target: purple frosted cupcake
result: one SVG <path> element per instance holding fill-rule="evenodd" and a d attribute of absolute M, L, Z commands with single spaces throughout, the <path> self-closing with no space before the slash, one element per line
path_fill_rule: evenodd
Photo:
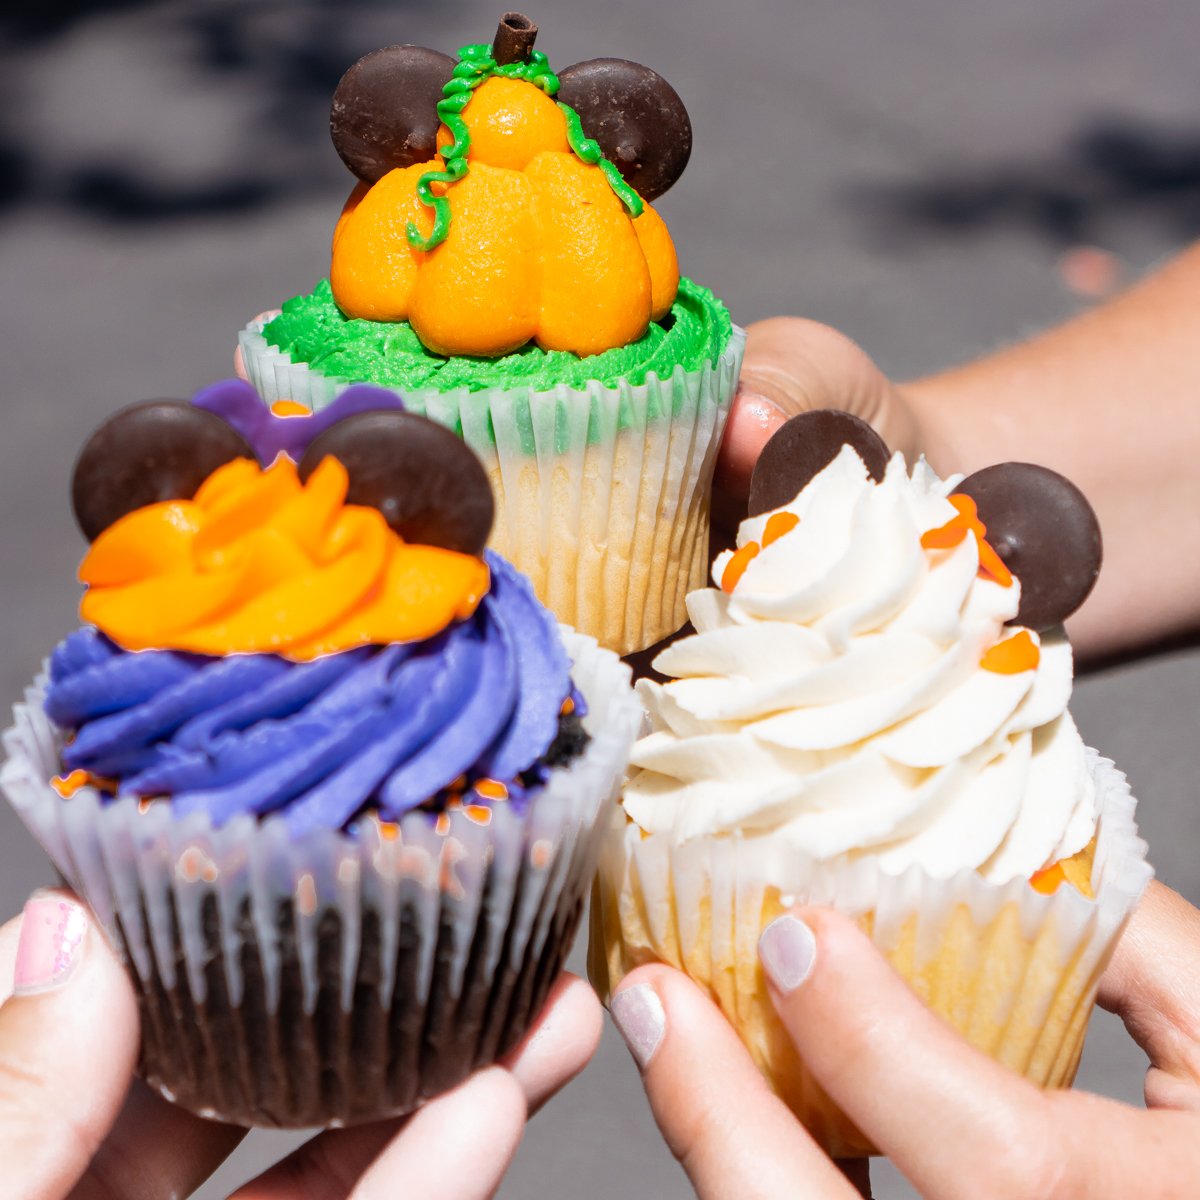
<path fill-rule="evenodd" d="M 592 641 L 556 625 L 520 574 L 485 547 L 493 505 L 483 469 L 461 440 L 373 389 L 353 389 L 317 418 L 270 415 L 246 385 L 229 383 L 185 402 L 154 402 L 121 411 L 94 434 L 75 465 L 74 508 L 91 545 L 82 565 L 84 627 L 63 640 L 17 710 L 0 785 L 68 882 L 88 901 L 127 963 L 142 1005 L 142 1074 L 166 1096 L 203 1115 L 244 1124 L 290 1127 L 354 1123 L 408 1111 L 511 1049 L 541 1006 L 569 948 L 595 861 L 597 818 L 613 798 L 639 718 L 624 666 Z"/>

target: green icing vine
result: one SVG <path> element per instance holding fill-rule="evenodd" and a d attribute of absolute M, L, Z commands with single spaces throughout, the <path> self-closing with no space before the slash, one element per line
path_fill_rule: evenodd
<path fill-rule="evenodd" d="M 433 210 L 434 222 L 429 237 L 423 237 L 414 222 L 407 223 L 406 238 L 414 249 L 428 251 L 443 242 L 448 234 L 451 217 L 449 197 L 435 195 L 432 189 L 435 183 L 452 184 L 467 175 L 470 132 L 461 114 L 470 101 L 473 91 L 493 75 L 529 82 L 553 98 L 559 88 L 559 79 L 549 68 L 547 56 L 543 52 L 533 51 L 528 61 L 501 65 L 496 63 L 488 44 L 475 44 L 462 47 L 457 63 L 437 105 L 438 116 L 454 139 L 452 145 L 440 147 L 445 169 L 426 172 L 417 180 L 416 193 L 421 203 Z M 599 166 L 614 193 L 632 217 L 640 216 L 644 209 L 644 202 L 624 180 L 615 165 L 604 157 L 597 142 L 586 137 L 578 113 L 562 101 L 558 102 L 566 121 L 568 143 L 573 153 L 585 164 Z"/>
<path fill-rule="evenodd" d="M 603 155 L 599 144 L 584 133 L 578 112 L 560 100 L 557 105 L 563 112 L 566 119 L 568 142 L 573 153 L 585 164 L 600 166 L 613 192 L 622 202 L 631 216 L 637 218 L 644 210 L 644 202 L 626 182 L 615 165 Z"/>

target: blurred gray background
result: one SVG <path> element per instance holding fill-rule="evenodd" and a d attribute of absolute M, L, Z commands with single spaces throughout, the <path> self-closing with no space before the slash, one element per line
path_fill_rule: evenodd
<path fill-rule="evenodd" d="M 1200 137 L 1195 0 L 855 0 L 802 6 L 791 0 L 536 0 L 529 3 L 553 66 L 602 55 L 634 57 L 660 70 L 686 99 L 696 128 L 692 166 L 659 206 L 672 228 L 684 270 L 724 295 L 739 323 L 787 311 L 826 320 L 854 335 L 897 378 L 938 369 L 1069 315 L 1200 235 Z M 326 271 L 329 232 L 351 182 L 325 133 L 329 96 L 342 71 L 364 51 L 405 40 L 445 49 L 490 38 L 501 8 L 474 0 L 209 3 L 64 0 L 0 17 L 0 260 L 3 264 L 0 683 L 14 699 L 56 639 L 73 627 L 77 594 L 71 582 L 82 548 L 68 511 L 68 474 L 77 445 L 101 416 L 134 399 L 184 395 L 228 373 L 237 328 L 252 315 L 310 287 Z M 1200 651 L 1186 648 L 1092 673 L 1079 681 L 1074 708 L 1084 735 L 1130 774 L 1159 877 L 1198 900 Z M 631 1061 L 611 1028 L 593 1065 L 531 1124 L 502 1197 L 685 1197 L 686 1181 L 660 1144 Z M 1081 1085 L 1139 1103 L 1144 1062 L 1112 1017 L 1094 1020 Z M 0 914 L 15 913 L 30 890 L 52 877 L 45 859 L 7 809 L 0 809 Z M 218 1198 L 283 1151 L 292 1140 L 254 1135 L 200 1195 Z M 879 1197 L 913 1195 L 885 1164 L 874 1171 Z"/>

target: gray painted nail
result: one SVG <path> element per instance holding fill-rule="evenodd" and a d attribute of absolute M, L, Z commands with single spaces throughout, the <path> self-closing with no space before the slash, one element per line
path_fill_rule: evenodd
<path fill-rule="evenodd" d="M 645 1070 L 656 1052 L 665 1031 L 665 1013 L 659 997 L 649 985 L 639 983 L 614 995 L 610 1003 L 610 1012 L 617 1027 L 627 1044 L 640 1069 Z"/>
<path fill-rule="evenodd" d="M 801 985 L 810 973 L 815 957 L 815 938 L 810 928 L 797 918 L 789 914 L 778 918 L 766 928 L 759 940 L 759 957 L 771 981 L 780 992 L 789 993 Z"/>

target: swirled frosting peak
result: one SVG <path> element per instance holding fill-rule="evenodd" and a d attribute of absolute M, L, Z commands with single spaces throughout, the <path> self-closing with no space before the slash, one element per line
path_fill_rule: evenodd
<path fill-rule="evenodd" d="M 355 647 L 427 639 L 473 613 L 489 586 L 489 569 L 482 559 L 437 547 L 406 544 L 389 528 L 380 510 L 345 503 L 349 478 L 341 462 L 327 456 L 302 485 L 294 462 L 282 456 L 264 470 L 248 459 L 237 459 L 213 472 L 192 499 L 161 502 L 135 510 L 105 529 L 90 547 L 78 574 L 87 587 L 80 615 L 126 650 L 170 649 L 216 656 L 266 651 L 299 661 Z"/>
<path fill-rule="evenodd" d="M 643 830 L 679 837 L 772 835 L 815 859 L 876 855 L 884 869 L 897 872 L 915 864 L 940 877 L 971 867 L 996 882 L 1027 874 L 1081 849 L 1093 834 L 1094 800 L 1081 740 L 1066 709 L 1072 682 L 1072 653 L 1061 631 L 1040 635 L 1008 625 L 1019 608 L 1020 588 L 992 550 L 971 502 L 919 461 L 910 477 L 899 454 L 893 457 L 881 482 L 874 483 L 854 451 L 847 448 L 785 508 L 742 522 L 736 550 L 719 555 L 712 571 L 718 587 L 691 594 L 688 605 L 697 633 L 670 646 L 654 663 L 671 681 L 640 684 L 655 730 L 635 747 L 625 811 Z"/>
<path fill-rule="evenodd" d="M 162 649 L 129 654 L 95 629 L 83 628 L 60 643 L 51 657 L 45 710 L 70 735 L 63 749 L 61 794 L 85 780 L 121 797 L 168 798 L 179 815 L 202 812 L 218 825 L 240 814 L 280 813 L 292 834 L 347 827 L 368 810 L 390 821 L 423 804 L 441 812 L 454 803 L 486 809 L 497 801 L 523 802 L 543 781 L 561 737 L 560 712 L 585 710 L 569 679 L 570 664 L 553 618 L 537 601 L 529 585 L 503 559 L 487 553 L 493 585 L 472 615 L 428 639 L 356 648 L 307 662 L 289 661 L 273 653 L 214 657 Z"/>

